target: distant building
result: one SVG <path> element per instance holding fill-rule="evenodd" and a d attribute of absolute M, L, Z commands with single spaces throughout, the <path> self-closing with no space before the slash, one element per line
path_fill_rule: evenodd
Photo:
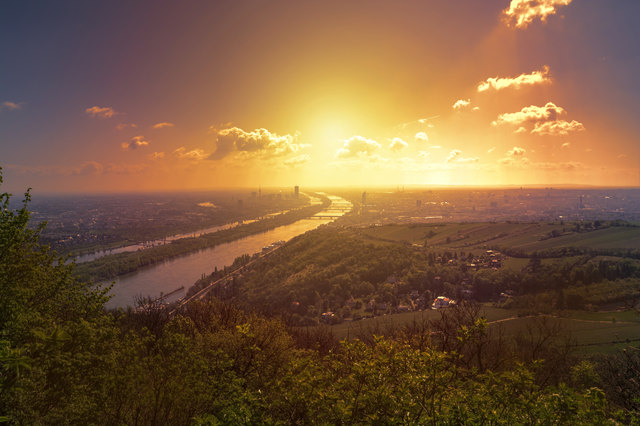
<path fill-rule="evenodd" d="M 296 199 L 299 198 L 299 186 L 295 185 L 297 186 L 294 186 L 294 196 Z"/>

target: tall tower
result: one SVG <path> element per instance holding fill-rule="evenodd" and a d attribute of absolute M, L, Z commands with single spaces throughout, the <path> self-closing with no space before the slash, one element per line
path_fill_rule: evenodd
<path fill-rule="evenodd" d="M 294 186 L 294 196 L 296 199 L 299 198 L 299 186 L 295 185 L 297 186 Z"/>

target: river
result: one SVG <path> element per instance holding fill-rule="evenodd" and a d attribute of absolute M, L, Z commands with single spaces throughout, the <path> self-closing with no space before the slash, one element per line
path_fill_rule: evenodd
<path fill-rule="evenodd" d="M 219 269 L 231 264 L 234 259 L 244 254 L 251 254 L 259 252 L 266 246 L 273 242 L 281 240 L 287 241 L 292 238 L 327 223 L 331 222 L 351 209 L 351 203 L 337 196 L 328 195 L 332 204 L 314 216 L 258 234 L 253 235 L 183 256 L 142 269 L 134 273 L 120 277 L 116 280 L 111 292 L 113 298 L 106 304 L 106 308 L 122 307 L 134 304 L 135 298 L 141 296 L 159 297 L 160 293 L 166 294 L 184 286 L 183 290 L 173 294 L 168 298 L 169 302 L 177 300 L 186 294 L 186 290 L 205 274 L 210 274 L 216 267 Z"/>
<path fill-rule="evenodd" d="M 192 232 L 173 235 L 160 239 L 138 243 L 105 250 L 100 250 L 76 256 L 73 260 L 77 263 L 88 262 L 107 255 L 142 250 L 159 245 L 166 244 L 178 239 L 194 237 L 209 233 L 213 233 L 219 231 L 255 222 L 262 218 L 256 219 L 251 219 L 200 229 Z M 307 194 L 302 194 L 307 196 L 310 201 L 308 205 L 314 205 L 322 203 L 321 199 Z M 286 213 L 296 209 L 289 209 L 263 215 L 262 219 Z"/>

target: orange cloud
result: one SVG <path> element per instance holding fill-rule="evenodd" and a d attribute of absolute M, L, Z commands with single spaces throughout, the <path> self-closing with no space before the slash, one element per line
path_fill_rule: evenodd
<path fill-rule="evenodd" d="M 109 107 L 104 107 L 94 106 L 89 108 L 85 109 L 85 113 L 95 118 L 110 118 L 117 114 L 113 108 Z"/>
<path fill-rule="evenodd" d="M 429 141 L 428 135 L 424 132 L 417 132 L 414 137 L 416 142 L 423 142 L 425 143 Z"/>
<path fill-rule="evenodd" d="M 528 75 L 524 73 L 514 78 L 502 78 L 496 77 L 492 78 L 488 78 L 484 81 L 478 84 L 477 89 L 478 92 L 483 92 L 492 89 L 496 91 L 512 87 L 518 89 L 523 86 L 530 85 L 550 83 L 552 79 L 548 76 L 549 72 L 549 67 L 545 65 L 542 70 L 534 71 Z"/>
<path fill-rule="evenodd" d="M 476 157 L 462 157 L 462 151 L 458 149 L 453 149 L 450 153 L 446 160 L 447 163 L 474 163 L 479 161 L 480 160 Z"/>
<path fill-rule="evenodd" d="M 555 136 L 562 135 L 566 135 L 570 132 L 577 131 L 584 131 L 585 129 L 583 124 L 575 120 L 573 120 L 570 122 L 563 120 L 555 120 L 557 121 L 552 121 L 540 123 L 536 123 L 534 129 L 532 129 L 531 134 L 546 135 Z"/>
<path fill-rule="evenodd" d="M 509 165 L 516 163 L 520 165 L 525 165 L 529 163 L 529 158 L 525 157 L 526 151 L 525 149 L 520 147 L 514 146 L 512 149 L 506 152 L 506 156 L 498 161 L 502 164 Z"/>
<path fill-rule="evenodd" d="M 160 122 L 153 125 L 153 129 L 159 129 L 169 127 L 174 127 L 175 125 L 173 123 L 169 122 Z"/>
<path fill-rule="evenodd" d="M 120 123 L 116 125 L 116 129 L 119 130 L 123 130 L 130 127 L 131 128 L 135 128 L 138 126 L 134 123 Z"/>
<path fill-rule="evenodd" d="M 303 155 L 296 156 L 284 161 L 285 166 L 296 167 L 301 166 L 306 163 L 310 161 L 310 156 L 306 154 L 301 154 Z"/>
<path fill-rule="evenodd" d="M 18 103 L 16 103 L 9 101 L 3 101 L 1 105 L 0 110 L 4 109 L 11 110 L 18 110 L 22 108 L 22 105 Z"/>
<path fill-rule="evenodd" d="M 374 140 L 361 136 L 356 135 L 344 141 L 343 146 L 337 150 L 336 157 L 343 158 L 353 157 L 359 155 L 372 155 L 376 151 L 381 148 L 380 144 Z"/>
<path fill-rule="evenodd" d="M 555 105 L 554 103 L 548 102 L 544 107 L 540 107 L 532 105 L 528 107 L 524 107 L 521 111 L 512 113 L 505 113 L 498 116 L 497 120 L 492 123 L 495 126 L 505 124 L 519 125 L 526 122 L 537 121 L 556 120 L 558 116 L 567 113 L 564 109 Z"/>
<path fill-rule="evenodd" d="M 174 154 L 178 156 L 178 158 L 196 161 L 204 160 L 208 158 L 210 154 L 206 154 L 203 149 L 195 149 L 188 151 L 182 146 L 174 150 Z"/>
<path fill-rule="evenodd" d="M 397 138 L 393 138 L 390 144 L 389 148 L 393 151 L 400 151 L 408 147 L 408 143 L 403 140 L 403 139 L 396 137 Z"/>
<path fill-rule="evenodd" d="M 217 142 L 216 151 L 210 155 L 209 159 L 218 160 L 223 158 L 234 151 L 253 153 L 264 156 L 278 156 L 297 153 L 302 149 L 308 147 L 309 145 L 297 143 L 299 133 L 293 134 L 279 135 L 262 128 L 248 132 L 236 127 L 233 127 L 217 131 Z"/>
<path fill-rule="evenodd" d="M 548 16 L 556 13 L 558 7 L 569 5 L 572 0 L 511 0 L 509 7 L 503 11 L 503 20 L 509 27 L 525 28 L 538 17 L 542 22 L 546 22 Z"/>
<path fill-rule="evenodd" d="M 465 108 L 470 105 L 471 102 L 470 99 L 465 100 L 461 99 L 455 102 L 452 107 L 453 107 L 454 110 L 461 110 Z"/>
<path fill-rule="evenodd" d="M 133 137 L 130 142 L 125 142 L 121 144 L 122 149 L 125 150 L 134 150 L 138 148 L 144 147 L 149 145 L 149 141 L 146 140 L 143 135 L 140 135 Z"/>

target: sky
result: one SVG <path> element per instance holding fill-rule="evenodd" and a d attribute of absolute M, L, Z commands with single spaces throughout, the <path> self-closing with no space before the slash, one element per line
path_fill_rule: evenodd
<path fill-rule="evenodd" d="M 32 186 L 35 192 L 103 192 L 210 189 L 225 187 L 431 185 L 553 185 L 640 186 L 640 33 L 638 0 L 350 0 L 108 1 L 61 1 L 4 0 L 0 17 L 0 165 L 4 179 L 3 190 L 20 191 Z"/>

